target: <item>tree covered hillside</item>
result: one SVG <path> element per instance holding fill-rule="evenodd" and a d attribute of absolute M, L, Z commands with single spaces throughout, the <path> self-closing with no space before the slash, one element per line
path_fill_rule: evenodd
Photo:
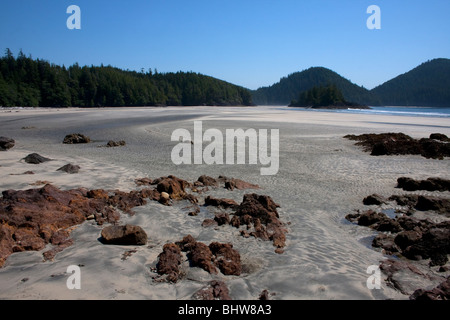
<path fill-rule="evenodd" d="M 424 63 L 410 71 L 395 78 L 375 88 L 371 91 L 377 100 L 373 105 L 408 106 L 450 107 L 450 59 L 435 59 Z"/>
<path fill-rule="evenodd" d="M 192 72 L 163 73 L 126 71 L 109 66 L 81 66 L 75 64 L 67 68 L 50 63 L 44 60 L 35 60 L 30 57 L 26 57 L 21 51 L 16 59 L 8 48 L 4 57 L 0 58 L 0 106 L 65 107 L 142 106 L 172 105 L 177 106 L 218 105 L 252 105 L 250 90 L 211 77 Z"/>
<path fill-rule="evenodd" d="M 301 72 L 297 72 L 283 78 L 277 83 L 269 87 L 260 88 L 253 92 L 253 101 L 255 104 L 270 105 L 287 105 L 293 100 L 298 98 L 300 93 L 307 91 L 315 87 L 334 85 L 342 92 L 346 100 L 362 104 L 367 103 L 371 96 L 370 92 L 366 89 L 355 84 L 344 78 L 335 72 L 323 67 L 313 67 Z"/>

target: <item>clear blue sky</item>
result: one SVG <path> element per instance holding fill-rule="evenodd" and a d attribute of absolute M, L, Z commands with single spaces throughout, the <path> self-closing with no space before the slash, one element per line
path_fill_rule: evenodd
<path fill-rule="evenodd" d="M 288 74 L 315 66 L 330 68 L 355 83 L 370 89 L 430 59 L 441 57 L 450 58 L 450 0 L 270 0 L 141 0 L 1 0 L 0 5 L 0 49 L 2 53 L 9 47 L 16 56 L 21 48 L 26 55 L 67 66 L 77 62 L 81 65 L 110 65 L 124 69 L 135 70 L 157 68 L 159 72 L 193 71 L 212 76 L 252 89 L 273 84 Z M 67 15 L 66 10 L 69 5 L 78 5 L 81 9 L 81 30 L 69 30 L 66 26 Z M 373 4 L 381 8 L 381 30 L 369 30 L 366 26 L 368 6 Z"/>

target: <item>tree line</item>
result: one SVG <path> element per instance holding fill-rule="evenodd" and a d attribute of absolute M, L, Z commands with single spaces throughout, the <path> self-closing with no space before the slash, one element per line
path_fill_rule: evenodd
<path fill-rule="evenodd" d="M 89 107 L 142 106 L 186 106 L 209 105 L 213 106 L 242 105 L 247 106 L 252 105 L 252 98 L 249 90 L 212 77 L 192 72 L 160 73 L 156 71 L 139 72 L 119 69 L 111 66 L 80 66 L 76 63 L 69 67 L 55 65 L 45 60 L 28 58 L 21 50 L 15 58 L 10 50 L 6 49 L 5 54 L 0 60 L 0 106 L 9 107 L 16 106 L 39 107 Z"/>
<path fill-rule="evenodd" d="M 299 96 L 298 100 L 293 100 L 289 106 L 302 107 L 311 107 L 336 106 L 344 106 L 349 104 L 345 99 L 341 91 L 334 85 L 329 85 L 327 86 L 314 86 L 311 90 L 303 91 Z"/>

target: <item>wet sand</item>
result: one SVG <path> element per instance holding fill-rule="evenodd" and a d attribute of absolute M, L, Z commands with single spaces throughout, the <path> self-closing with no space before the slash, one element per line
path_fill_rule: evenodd
<path fill-rule="evenodd" d="M 373 157 L 342 137 L 348 134 L 402 132 L 416 138 L 427 137 L 436 131 L 450 136 L 450 125 L 447 118 L 437 118 L 350 114 L 288 110 L 282 107 L 226 108 L 195 107 L 191 108 L 139 108 L 43 110 L 0 111 L 0 135 L 15 138 L 16 144 L 12 150 L 0 153 L 0 190 L 33 188 L 36 181 L 47 181 L 63 189 L 83 187 L 128 190 L 137 189 L 133 179 L 144 177 L 155 178 L 171 174 L 191 182 L 205 174 L 216 178 L 220 175 L 242 179 L 260 185 L 258 193 L 271 196 L 279 205 L 280 219 L 288 224 L 287 245 L 283 254 L 276 254 L 271 243 L 252 238 L 244 238 L 233 227 L 202 228 L 200 223 L 212 213 L 204 208 L 196 218 L 181 213 L 183 202 L 168 208 L 152 202 L 135 210 L 135 216 L 122 215 L 122 222 L 142 226 L 149 236 L 149 243 L 142 247 L 106 246 L 98 241 L 102 227 L 88 221 L 72 230 L 73 245 L 57 255 L 53 262 L 42 262 L 42 252 L 24 252 L 11 255 L 0 272 L 0 299 L 188 299 L 210 279 L 219 278 L 227 283 L 232 299 L 257 299 L 263 289 L 275 294 L 272 299 L 405 299 L 409 298 L 382 283 L 381 290 L 370 290 L 366 287 L 367 267 L 387 258 L 369 245 L 376 232 L 347 223 L 345 215 L 357 209 L 363 209 L 362 199 L 375 192 L 385 197 L 402 192 L 395 188 L 397 179 L 400 175 L 422 180 L 432 176 L 449 179 L 450 160 L 434 160 L 416 156 L 387 156 Z M 275 176 L 260 176 L 261 165 L 174 165 L 170 157 L 172 149 L 177 143 L 170 140 L 174 129 L 184 128 L 193 133 L 193 120 L 202 120 L 203 130 L 214 128 L 223 132 L 227 129 L 280 129 L 280 169 Z M 211 275 L 197 268 L 190 268 L 184 279 L 176 284 L 160 283 L 153 280 L 157 257 L 165 243 L 178 241 L 189 234 L 206 243 L 214 241 L 231 242 L 240 253 L 246 271 L 240 276 Z M 82 290 L 68 290 L 66 269 L 70 265 L 82 265 Z M 94 141 L 86 145 L 62 145 L 65 134 L 80 132 L 87 135 Z M 55 160 L 41 165 L 28 165 L 20 160 L 32 151 Z M 214 196 L 232 198 L 239 203 L 246 191 L 218 189 L 207 193 Z M 55 170 L 68 163 L 79 165 L 81 169 L 78 174 L 69 175 Z M 126 147 L 104 148 L 108 140 L 126 140 Z M 123 252 L 137 250 L 129 258 L 122 260 Z M 19 175 L 28 170 L 34 171 L 35 175 Z M 422 190 L 419 194 L 435 194 Z M 450 197 L 448 192 L 438 194 Z"/>

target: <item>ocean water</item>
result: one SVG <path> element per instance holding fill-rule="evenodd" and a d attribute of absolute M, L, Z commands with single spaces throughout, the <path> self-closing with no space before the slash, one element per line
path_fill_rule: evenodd
<path fill-rule="evenodd" d="M 406 116 L 429 117 L 450 118 L 450 108 L 419 107 L 413 107 L 383 106 L 381 107 L 370 107 L 371 109 L 327 109 L 295 108 L 298 110 L 303 110 L 321 112 L 335 112 L 339 113 L 362 114 L 378 114 L 383 115 Z"/>

